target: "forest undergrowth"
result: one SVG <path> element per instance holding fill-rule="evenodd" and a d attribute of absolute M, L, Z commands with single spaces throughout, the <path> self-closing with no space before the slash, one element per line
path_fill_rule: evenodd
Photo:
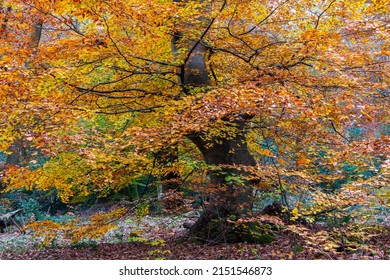
<path fill-rule="evenodd" d="M 10 226 L 0 236 L 0 259 L 70 259 L 74 260 L 81 259 L 136 259 L 143 260 L 164 259 L 181 260 L 220 259 L 245 260 L 268 259 L 326 259 L 330 260 L 341 259 L 390 259 L 390 234 L 389 225 L 385 223 L 381 226 L 369 225 L 364 226 L 351 223 L 347 226 L 340 228 L 321 222 L 302 225 L 298 223 L 283 225 L 275 232 L 271 240 L 262 240 L 252 243 L 247 242 L 231 243 L 223 242 L 215 243 L 192 239 L 188 235 L 188 230 L 182 225 L 195 221 L 199 213 L 194 211 L 186 213 L 173 215 L 142 215 L 126 214 L 112 224 L 113 228 L 99 238 L 87 238 L 74 242 L 64 236 L 59 230 L 52 235 L 48 233 L 49 239 L 45 239 L 41 232 L 34 231 L 27 227 L 23 233 L 14 226 Z M 85 222 L 96 213 L 102 213 L 98 210 L 108 210 L 110 206 L 102 205 L 89 211 L 77 213 L 67 213 L 68 217 L 73 214 Z"/>

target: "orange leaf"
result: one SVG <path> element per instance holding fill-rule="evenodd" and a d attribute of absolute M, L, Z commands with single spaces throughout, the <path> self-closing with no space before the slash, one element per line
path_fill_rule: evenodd
<path fill-rule="evenodd" d="M 264 155 L 268 156 L 269 157 L 274 157 L 274 154 L 267 149 L 263 151 Z"/>

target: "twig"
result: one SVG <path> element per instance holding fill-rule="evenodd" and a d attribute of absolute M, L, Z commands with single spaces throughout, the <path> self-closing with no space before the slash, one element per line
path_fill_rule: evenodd
<path fill-rule="evenodd" d="M 331 125 L 334 131 L 345 140 L 349 143 L 352 141 L 350 140 L 339 132 L 336 128 L 332 120 L 330 120 Z"/>

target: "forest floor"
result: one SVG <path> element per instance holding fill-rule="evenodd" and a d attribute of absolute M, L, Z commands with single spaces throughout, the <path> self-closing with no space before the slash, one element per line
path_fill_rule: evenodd
<path fill-rule="evenodd" d="M 311 243 L 289 230 L 281 230 L 276 236 L 274 241 L 268 244 L 249 244 L 245 243 L 225 244 L 196 243 L 183 239 L 188 230 L 182 227 L 184 221 L 188 221 L 188 216 L 145 216 L 138 225 L 135 216 L 128 216 L 119 223 L 117 229 L 110 231 L 101 241 L 89 240 L 83 241 L 76 244 L 70 244 L 62 240 L 57 240 L 45 248 L 40 245 L 39 238 L 33 236 L 32 232 L 21 234 L 11 227 L 4 233 L 0 234 L 0 259 L 21 259 L 26 260 L 30 259 L 71 260 L 94 260 L 101 259 L 105 260 L 128 259 L 142 260 L 149 259 L 190 260 L 208 260 L 225 259 L 240 260 L 269 259 L 273 260 L 286 259 L 390 259 L 390 230 L 386 230 L 368 239 L 358 247 L 351 250 L 341 250 Z M 324 231 L 319 227 L 308 229 L 307 236 L 313 236 Z M 140 235 L 134 235 L 135 230 Z"/>
<path fill-rule="evenodd" d="M 383 236 L 372 243 L 377 245 L 376 250 L 371 249 L 367 251 L 362 250 L 357 252 L 328 252 L 320 250 L 303 250 L 299 252 L 294 252 L 288 234 L 278 235 L 275 241 L 270 244 L 248 244 L 244 243 L 211 245 L 209 244 L 197 244 L 187 243 L 177 244 L 175 240 L 169 240 L 162 246 L 134 242 L 106 243 L 100 243 L 95 245 L 75 247 L 68 246 L 43 249 L 18 249 L 6 250 L 0 253 L 0 259 L 27 260 L 115 260 L 121 259 L 126 260 L 164 259 L 175 260 L 216 260 L 220 259 L 243 260 L 268 259 L 269 260 L 292 259 L 299 259 L 303 260 L 320 259 L 336 260 L 347 259 L 371 259 L 375 260 L 384 259 L 390 259 L 390 254 L 385 252 L 384 244 L 390 244 L 390 235 Z"/>

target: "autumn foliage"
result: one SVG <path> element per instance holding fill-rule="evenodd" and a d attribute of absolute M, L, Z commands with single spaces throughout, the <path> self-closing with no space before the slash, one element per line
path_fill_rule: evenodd
<path fill-rule="evenodd" d="M 131 187 L 133 201 L 150 194 L 150 204 L 156 204 L 158 189 L 163 185 L 162 197 L 172 198 L 168 213 L 178 207 L 194 206 L 192 195 L 206 197 L 202 202 L 203 214 L 189 232 L 199 238 L 221 240 L 221 232 L 230 234 L 234 242 L 242 240 L 243 233 L 230 230 L 240 221 L 248 221 L 236 227 L 268 234 L 280 226 L 275 220 L 294 225 L 290 230 L 307 238 L 305 230 L 296 226 L 328 219 L 340 226 L 339 235 L 346 235 L 347 216 L 350 221 L 369 220 L 375 216 L 374 209 L 388 209 L 390 201 L 389 50 L 389 6 L 386 0 L 281 0 L 259 1 L 246 0 L 188 1 L 156 0 L 147 1 L 131 0 L 94 1 L 86 0 L 5 0 L 0 2 L 1 9 L 0 20 L 0 149 L 7 157 L 2 167 L 2 183 L 4 191 L 23 190 L 55 191 L 63 203 L 75 204 L 91 197 L 107 197 Z M 257 227 L 265 223 L 258 214 L 272 199 L 283 206 L 265 229 Z M 80 238 L 92 229 L 80 228 L 74 236 Z M 105 224 L 95 219 L 90 226 Z M 49 229 L 60 225 L 46 224 Z"/>

